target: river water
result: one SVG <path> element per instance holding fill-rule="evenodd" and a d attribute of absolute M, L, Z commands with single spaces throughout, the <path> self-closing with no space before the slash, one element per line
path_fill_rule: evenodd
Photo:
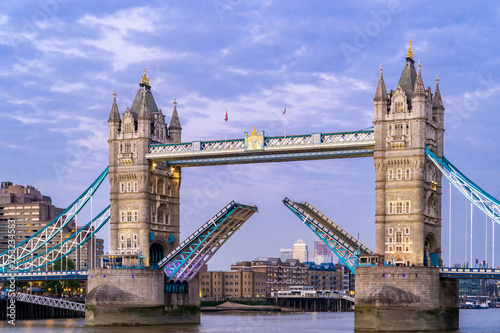
<path fill-rule="evenodd" d="M 189 332 L 203 333 L 236 332 L 256 332 L 260 333 L 269 332 L 283 333 L 302 332 L 354 332 L 354 312 L 332 313 L 320 313 L 295 313 L 277 314 L 273 313 L 259 314 L 232 314 L 228 313 L 220 314 L 202 314 L 200 325 L 132 327 L 85 327 L 83 319 L 64 319 L 17 321 L 15 327 L 5 322 L 0 323 L 0 332 L 53 333 L 67 332 L 78 333 L 126 333 Z M 460 330 L 446 332 L 500 332 L 500 309 L 471 309 L 467 310 L 460 310 Z"/>

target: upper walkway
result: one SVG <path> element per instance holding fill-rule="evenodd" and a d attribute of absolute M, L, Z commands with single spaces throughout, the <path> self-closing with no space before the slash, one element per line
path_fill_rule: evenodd
<path fill-rule="evenodd" d="M 456 278 L 461 279 L 500 279 L 500 268 L 468 268 L 458 267 L 460 268 L 452 267 L 440 267 L 440 277 Z"/>
<path fill-rule="evenodd" d="M 348 132 L 326 133 L 316 133 L 300 135 L 265 137 L 264 132 L 258 133 L 254 132 L 250 134 L 245 133 L 245 138 L 226 140 L 202 141 L 168 144 L 151 144 L 145 158 L 157 161 L 167 161 L 169 165 L 184 167 L 252 163 L 274 162 L 304 160 L 373 156 L 373 150 L 375 142 L 373 129 Z"/>
<path fill-rule="evenodd" d="M 34 271 L 12 272 L 0 272 L 0 282 L 4 282 L 8 280 L 13 277 L 17 281 L 34 281 L 57 280 L 87 280 L 87 270 L 73 270 L 71 271 Z"/>

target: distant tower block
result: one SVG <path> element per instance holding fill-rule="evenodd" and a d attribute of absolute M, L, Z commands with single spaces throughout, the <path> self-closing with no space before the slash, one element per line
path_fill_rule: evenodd
<path fill-rule="evenodd" d="M 179 191 L 181 180 L 180 167 L 168 168 L 166 162 L 152 162 L 145 159 L 150 143 L 176 143 L 181 141 L 181 126 L 177 111 L 177 101 L 174 101 L 173 111 L 169 128 L 162 111 L 158 109 L 151 91 L 149 80 L 145 68 L 138 91 L 131 107 L 121 116 L 118 110 L 115 92 L 108 122 L 109 134 L 109 170 L 111 213 L 110 224 L 110 255 L 121 257 L 124 265 L 136 263 L 140 253 L 144 258 L 142 263 L 146 266 L 155 264 L 167 253 L 179 244 Z"/>
<path fill-rule="evenodd" d="M 434 164 L 426 158 L 425 146 L 441 158 L 443 154 L 443 119 L 444 109 L 439 89 L 439 79 L 436 80 L 436 88 L 433 96 L 430 87 L 425 90 L 422 78 L 420 61 L 416 72 L 410 44 L 404 67 L 396 89 L 387 93 L 382 73 L 383 69 L 381 64 L 380 76 L 374 99 L 374 126 L 375 136 L 374 161 L 376 176 L 376 252 L 384 255 L 385 260 L 400 265 L 431 266 L 440 264 L 441 258 L 441 174 Z"/>
<path fill-rule="evenodd" d="M 293 246 L 293 259 L 297 259 L 301 262 L 307 262 L 308 260 L 308 251 L 307 244 L 301 239 L 299 239 Z"/>

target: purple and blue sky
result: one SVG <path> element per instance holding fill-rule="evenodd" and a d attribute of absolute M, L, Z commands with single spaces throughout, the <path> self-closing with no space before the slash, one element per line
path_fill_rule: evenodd
<path fill-rule="evenodd" d="M 107 165 L 107 121 L 115 88 L 120 113 L 132 104 L 145 65 L 157 104 L 166 114 L 171 115 L 173 98 L 177 98 L 183 141 L 222 139 L 225 131 L 224 114 L 228 108 L 228 138 L 239 138 L 254 127 L 271 135 L 283 134 L 283 108 L 287 107 L 287 134 L 357 130 L 372 126 L 374 95 L 382 62 L 387 90 L 395 89 L 405 61 L 406 49 L 411 37 L 415 61 L 421 60 L 424 84 L 434 90 L 436 73 L 441 77 L 440 88 L 446 110 L 445 156 L 494 197 L 499 197 L 500 160 L 498 156 L 500 87 L 500 4 L 484 1 L 469 3 L 422 1 L 367 1 L 363 2 L 214 0 L 210 1 L 114 1 L 28 0 L 3 4 L 0 16 L 0 132 L 0 180 L 36 186 L 58 206 L 64 207 L 73 201 Z M 350 159 L 183 169 L 181 234 L 186 237 L 231 200 L 257 205 L 259 210 L 210 261 L 209 269 L 227 269 L 231 263 L 261 256 L 278 256 L 280 247 L 289 247 L 301 237 L 311 249 L 316 236 L 282 205 L 281 200 L 286 196 L 311 203 L 374 250 L 374 166 L 371 158 Z M 464 245 L 465 199 L 453 190 L 453 262 L 464 262 Z M 485 259 L 485 217 L 474 209 L 474 258 Z M 443 202 L 443 259 L 448 262 L 448 187 L 445 183 Z M 107 205 L 110 187 L 104 186 L 94 201 L 94 210 Z M 101 234 L 108 243 L 107 229 Z"/>

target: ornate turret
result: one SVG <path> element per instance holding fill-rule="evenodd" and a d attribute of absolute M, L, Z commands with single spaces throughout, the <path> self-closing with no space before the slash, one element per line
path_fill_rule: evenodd
<path fill-rule="evenodd" d="M 439 75 L 436 75 L 436 80 L 435 78 L 436 84 L 436 86 L 433 98 L 433 107 L 436 108 L 444 108 L 440 92 L 439 88 L 439 84 L 440 78 L 439 80 Z"/>
<path fill-rule="evenodd" d="M 405 91 L 408 101 L 408 108 L 411 109 L 411 98 L 417 75 L 416 71 L 414 66 L 413 53 L 411 49 L 411 39 L 410 42 L 410 46 L 407 53 L 406 62 L 399 80 L 398 85 Z"/>
<path fill-rule="evenodd" d="M 176 106 L 178 103 L 175 98 L 173 101 L 174 107 L 169 127 L 169 135 L 172 142 L 177 143 L 181 142 L 181 131 L 182 129 L 177 111 Z"/>
<path fill-rule="evenodd" d="M 379 68 L 380 74 L 376 92 L 373 100 L 376 101 L 387 101 L 388 99 L 387 92 L 385 84 L 383 77 L 383 68 L 381 63 Z"/>
<path fill-rule="evenodd" d="M 121 120 L 117 104 L 116 99 L 116 91 L 115 89 L 112 95 L 113 95 L 113 103 L 111 109 L 110 115 L 108 121 L 108 123 L 113 122 L 121 122 Z"/>
<path fill-rule="evenodd" d="M 112 138 L 115 138 L 119 131 L 121 126 L 121 120 L 116 100 L 116 92 L 114 89 L 113 96 L 113 102 L 110 113 L 108 121 L 109 136 Z"/>
<path fill-rule="evenodd" d="M 412 95 L 412 98 L 418 96 L 424 96 L 425 98 L 425 90 L 421 74 L 421 68 L 422 66 L 419 59 L 419 61 L 417 66 L 418 68 L 418 72 L 415 84 Z"/>

